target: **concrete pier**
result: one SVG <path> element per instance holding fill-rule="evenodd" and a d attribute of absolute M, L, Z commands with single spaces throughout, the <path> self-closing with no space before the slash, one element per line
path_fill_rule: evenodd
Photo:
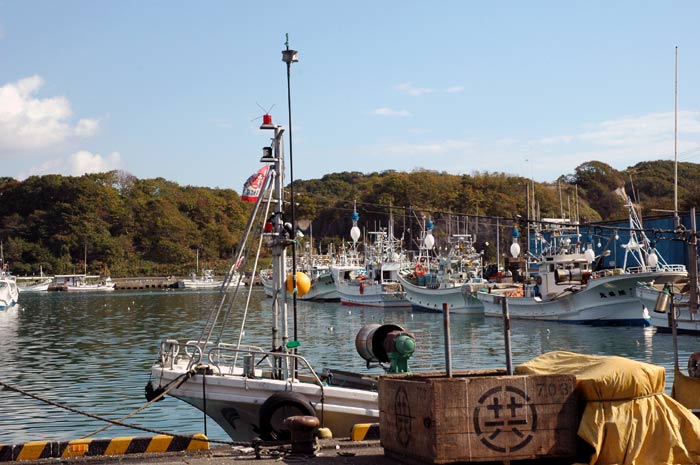
<path fill-rule="evenodd" d="M 183 278 L 172 276 L 167 277 L 141 277 L 119 278 L 112 278 L 112 281 L 115 282 L 115 290 L 140 289 L 163 289 L 176 287 L 177 281 Z"/>

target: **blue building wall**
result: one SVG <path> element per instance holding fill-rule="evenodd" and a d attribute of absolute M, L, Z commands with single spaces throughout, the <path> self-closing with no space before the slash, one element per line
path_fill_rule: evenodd
<path fill-rule="evenodd" d="M 681 224 L 687 234 L 674 233 L 675 221 L 673 215 L 644 218 L 643 225 L 645 234 L 653 243 L 658 253 L 667 264 L 681 264 L 688 265 L 688 249 L 687 242 L 690 238 L 691 224 L 690 213 L 679 215 Z M 616 222 L 597 223 L 596 226 L 585 227 L 581 228 L 582 240 L 585 244 L 592 237 L 593 248 L 597 256 L 608 248 L 611 254 L 603 259 L 603 267 L 608 268 L 622 267 L 624 262 L 625 250 L 623 246 L 627 244 L 630 238 L 629 219 Z M 627 266 L 635 266 L 635 262 L 628 260 Z M 696 226 L 698 216 L 696 213 Z M 614 239 L 617 233 L 618 239 Z"/>

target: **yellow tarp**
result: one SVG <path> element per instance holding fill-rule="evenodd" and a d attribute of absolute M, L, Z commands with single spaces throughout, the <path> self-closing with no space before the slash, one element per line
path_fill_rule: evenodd
<path fill-rule="evenodd" d="M 574 374 L 577 379 L 577 391 L 586 404 L 579 426 L 578 435 L 595 449 L 590 459 L 590 464 L 619 465 L 634 465 L 691 464 L 700 463 L 700 421 L 687 409 L 664 393 L 665 371 L 662 367 L 613 356 L 593 356 L 560 351 L 547 353 L 519 366 L 515 370 L 517 374 Z"/>

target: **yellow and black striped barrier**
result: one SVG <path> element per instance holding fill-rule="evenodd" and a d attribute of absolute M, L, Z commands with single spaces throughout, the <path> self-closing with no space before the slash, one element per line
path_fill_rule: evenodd
<path fill-rule="evenodd" d="M 379 423 L 364 423 L 362 424 L 355 424 L 351 431 L 351 440 L 356 441 L 371 440 L 380 439 L 379 427 Z"/>
<path fill-rule="evenodd" d="M 65 442 L 54 442 L 42 441 L 32 442 L 16 445 L 0 445 L 0 462 L 44 459 L 49 458 L 68 458 L 88 456 L 104 456 L 140 453 L 168 452 L 202 450 L 209 450 L 209 442 L 206 436 L 202 434 L 196 434 L 192 436 L 179 436 L 159 435 L 152 437 L 122 437 L 110 439 L 82 439 Z"/>

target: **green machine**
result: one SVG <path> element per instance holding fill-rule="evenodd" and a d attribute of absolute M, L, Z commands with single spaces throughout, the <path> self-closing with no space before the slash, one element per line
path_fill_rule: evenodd
<path fill-rule="evenodd" d="M 367 369 L 373 366 L 381 366 L 387 374 L 409 373 L 408 361 L 415 351 L 416 341 L 413 335 L 397 325 L 391 324 L 367 324 L 356 335 L 355 343 L 357 351 L 367 363 Z"/>

